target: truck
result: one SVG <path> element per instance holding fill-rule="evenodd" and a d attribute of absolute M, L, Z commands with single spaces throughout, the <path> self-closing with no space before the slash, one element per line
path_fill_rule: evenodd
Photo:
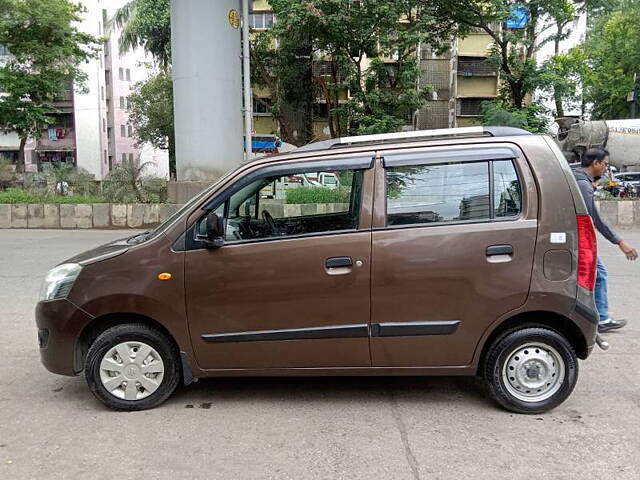
<path fill-rule="evenodd" d="M 640 119 L 628 119 L 585 121 L 572 117 L 564 117 L 556 120 L 558 131 L 556 140 L 569 163 L 579 162 L 586 151 L 594 147 L 607 149 L 610 154 L 610 164 L 616 168 L 619 172 L 640 170 Z"/>

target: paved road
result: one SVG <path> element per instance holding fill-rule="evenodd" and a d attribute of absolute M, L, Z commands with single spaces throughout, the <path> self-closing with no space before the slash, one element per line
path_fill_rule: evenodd
<path fill-rule="evenodd" d="M 613 345 L 609 352 L 596 351 L 588 361 L 581 363 L 581 377 L 571 399 L 551 413 L 537 416 L 512 415 L 494 406 L 484 395 L 481 383 L 475 378 L 413 378 L 213 379 L 179 390 L 162 408 L 138 413 L 117 413 L 107 410 L 92 397 L 82 379 L 51 375 L 39 364 L 33 313 L 40 281 L 47 269 L 74 253 L 123 235 L 119 232 L 81 231 L 0 231 L 0 479 L 104 479 L 108 478 L 239 479 L 382 479 L 495 478 L 638 479 L 640 472 L 640 320 L 636 314 L 640 308 L 640 264 L 626 263 L 614 248 L 603 244 L 602 254 L 610 268 L 613 312 L 632 320 L 626 331 L 607 336 Z M 640 246 L 640 232 L 625 235 Z"/>

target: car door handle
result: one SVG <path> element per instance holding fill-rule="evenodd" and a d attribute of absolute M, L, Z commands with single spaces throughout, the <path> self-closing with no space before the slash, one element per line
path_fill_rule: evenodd
<path fill-rule="evenodd" d="M 486 256 L 488 257 L 500 255 L 513 255 L 513 245 L 494 245 L 487 247 L 486 252 Z"/>
<path fill-rule="evenodd" d="M 353 261 L 351 257 L 345 257 L 332 257 L 327 259 L 325 263 L 326 268 L 328 269 L 346 267 L 353 267 Z"/>

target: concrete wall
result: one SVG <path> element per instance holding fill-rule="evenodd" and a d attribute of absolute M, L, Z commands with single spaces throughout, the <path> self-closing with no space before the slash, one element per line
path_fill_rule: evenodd
<path fill-rule="evenodd" d="M 169 204 L 37 204 L 0 204 L 0 229 L 15 228 L 54 229 L 88 229 L 147 228 L 155 226 L 164 221 L 181 207 L 181 205 Z"/>
<path fill-rule="evenodd" d="M 182 206 L 177 204 L 63 204 L 59 205 L 47 204 L 0 204 L 0 228 L 142 228 L 151 227 L 165 220 Z M 621 230 L 635 228 L 640 228 L 640 200 L 634 201 L 607 201 L 598 203 L 598 207 L 602 215 L 612 228 Z M 289 204 L 283 205 L 281 201 L 263 200 L 263 205 L 276 217 L 285 216 L 290 217 L 294 216 L 319 214 L 345 210 L 349 206 L 345 204 Z"/>
<path fill-rule="evenodd" d="M 459 76 L 457 89 L 458 97 L 495 97 L 497 92 L 497 77 L 493 76 L 473 76 L 469 77 Z"/>
<path fill-rule="evenodd" d="M 492 39 L 490 36 L 485 33 L 471 33 L 466 37 L 458 40 L 458 55 L 465 56 L 486 56 L 491 49 Z"/>

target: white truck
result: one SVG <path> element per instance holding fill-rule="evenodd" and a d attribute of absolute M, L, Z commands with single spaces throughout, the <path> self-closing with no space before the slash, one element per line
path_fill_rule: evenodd
<path fill-rule="evenodd" d="M 579 162 L 586 151 L 590 148 L 597 147 L 607 149 L 610 153 L 610 164 L 616 167 L 619 172 L 640 170 L 640 119 L 603 120 L 599 121 L 582 121 L 578 119 L 568 117 L 555 120 L 559 127 L 556 140 L 569 163 Z"/>

